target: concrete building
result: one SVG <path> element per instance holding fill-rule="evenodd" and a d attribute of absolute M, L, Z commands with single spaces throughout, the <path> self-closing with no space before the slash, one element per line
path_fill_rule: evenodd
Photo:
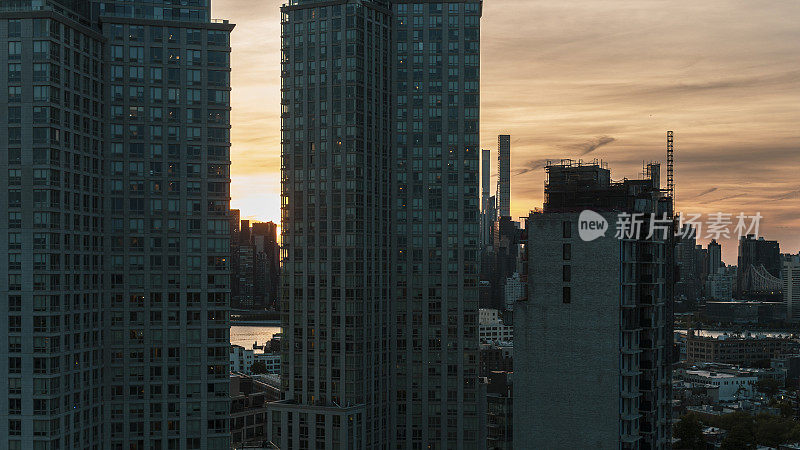
<path fill-rule="evenodd" d="M 785 373 L 786 387 L 797 389 L 800 385 L 800 355 L 786 355 L 771 359 L 770 367 L 777 370 L 781 370 Z"/>
<path fill-rule="evenodd" d="M 722 363 L 748 367 L 800 350 L 800 344 L 787 338 L 777 338 L 760 335 L 730 336 L 725 335 L 716 337 L 701 335 L 693 330 L 689 330 L 686 341 L 687 353 L 687 363 Z"/>
<path fill-rule="evenodd" d="M 700 369 L 677 369 L 674 376 L 687 382 L 708 384 L 719 388 L 719 401 L 731 401 L 752 398 L 756 382 L 758 377 L 745 373 L 731 373 Z"/>
<path fill-rule="evenodd" d="M 267 403 L 277 400 L 280 395 L 280 389 L 273 384 L 257 377 L 249 377 L 236 374 L 230 376 L 231 418 L 231 449 L 256 448 L 267 448 Z"/>
<path fill-rule="evenodd" d="M 282 7 L 282 251 L 283 401 L 270 407 L 270 439 L 281 448 L 325 445 L 353 448 L 475 448 L 485 442 L 478 383 L 478 274 L 480 227 L 479 131 L 480 0 L 438 2 L 418 1 L 354 0 L 322 2 L 292 0 Z"/>
<path fill-rule="evenodd" d="M 775 322 L 783 322 L 786 317 L 785 303 L 779 302 L 753 301 L 733 301 L 710 301 L 706 302 L 703 315 L 710 320 L 725 323 L 754 324 L 769 324 Z"/>
<path fill-rule="evenodd" d="M 511 139 L 510 135 L 498 135 L 498 175 L 497 196 L 498 214 L 499 218 L 506 217 L 511 217 L 510 206 L 510 194 L 511 190 L 510 186 L 511 144 Z"/>
<path fill-rule="evenodd" d="M 526 283 L 521 281 L 519 273 L 515 272 L 512 276 L 506 279 L 504 291 L 505 303 L 505 311 L 513 311 L 513 306 L 515 302 L 524 298 L 526 294 Z"/>
<path fill-rule="evenodd" d="M 690 226 L 686 225 L 680 232 L 676 238 L 675 247 L 675 256 L 678 274 L 675 286 L 675 293 L 676 299 L 684 299 L 692 301 L 699 299 L 702 294 L 702 285 L 709 264 L 705 263 L 707 252 L 700 246 L 696 244 L 696 229 Z"/>
<path fill-rule="evenodd" d="M 514 384 L 514 443 L 526 443 L 528 448 L 667 449 L 671 442 L 671 410 L 672 312 L 670 308 L 673 282 L 669 268 L 674 266 L 671 238 L 674 234 L 674 223 L 671 219 L 671 199 L 662 195 L 656 165 L 651 165 L 646 179 L 611 183 L 610 170 L 598 163 L 587 164 L 564 161 L 547 167 L 548 175 L 543 212 L 530 214 L 526 227 L 526 247 L 528 299 L 516 303 L 514 312 L 515 340 L 514 371 L 518 375 Z M 621 240 L 610 233 L 606 236 L 585 236 L 589 219 L 580 217 L 584 209 L 591 209 L 594 230 L 613 228 L 620 213 L 641 213 L 667 217 L 662 231 L 649 236 L 646 230 L 627 234 Z"/>
<path fill-rule="evenodd" d="M 260 362 L 264 363 L 266 369 L 266 373 L 270 374 L 279 375 L 281 366 L 281 354 L 277 353 L 271 353 L 265 352 L 263 353 L 254 353 L 254 362 Z"/>
<path fill-rule="evenodd" d="M 0 136 L 0 173 L 0 202 L 10 208 L 0 219 L 0 249 L 9 256 L 1 264 L 0 310 L 9 312 L 9 327 L 0 332 L 0 392 L 8 393 L 0 398 L 0 448 L 134 448 L 229 449 L 229 276 L 229 61 L 231 24 L 210 20 L 210 1 L 177 6 L 146 1 L 19 0 L 0 3 L 0 85 Z"/>
<path fill-rule="evenodd" d="M 724 267 L 718 271 L 713 273 L 709 273 L 705 283 L 705 291 L 707 299 L 722 301 L 728 301 L 733 299 L 736 280 L 735 272 L 728 272 Z"/>
<path fill-rule="evenodd" d="M 513 450 L 513 372 L 499 371 L 494 371 L 488 374 L 486 391 L 487 413 L 487 439 L 486 446 L 487 450 Z"/>
<path fill-rule="evenodd" d="M 783 302 L 786 307 L 787 316 L 787 320 L 791 322 L 800 322 L 800 254 L 796 255 L 788 255 L 784 257 L 782 269 L 783 295 Z"/>
<path fill-rule="evenodd" d="M 254 350 L 248 349 L 238 345 L 230 345 L 230 372 L 247 375 L 251 375 L 251 367 L 255 359 L 254 356 Z"/>
<path fill-rule="evenodd" d="M 513 342 L 513 327 L 503 323 L 498 310 L 494 309 L 479 309 L 479 337 L 481 342 Z"/>
<path fill-rule="evenodd" d="M 488 377 L 490 372 L 496 371 L 507 372 L 513 371 L 513 345 L 509 342 L 487 342 L 481 344 L 480 351 L 480 370 L 479 375 L 482 377 Z"/>

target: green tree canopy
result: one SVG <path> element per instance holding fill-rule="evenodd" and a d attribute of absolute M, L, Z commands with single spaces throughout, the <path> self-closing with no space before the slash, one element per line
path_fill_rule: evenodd
<path fill-rule="evenodd" d="M 675 425 L 674 430 L 674 437 L 680 440 L 672 447 L 676 450 L 705 450 L 707 445 L 702 431 L 703 425 L 696 413 L 688 413 L 681 418 Z"/>
<path fill-rule="evenodd" d="M 268 374 L 267 370 L 266 365 L 263 361 L 255 361 L 251 366 L 251 373 L 254 374 Z"/>

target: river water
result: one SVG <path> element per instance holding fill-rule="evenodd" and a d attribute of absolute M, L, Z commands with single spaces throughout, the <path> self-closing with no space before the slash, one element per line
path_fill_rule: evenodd
<path fill-rule="evenodd" d="M 230 326 L 230 340 L 231 344 L 239 345 L 247 349 L 252 349 L 255 342 L 262 345 L 271 339 L 274 334 L 282 332 L 280 326 L 274 325 L 266 325 L 261 323 L 256 325 L 243 325 L 239 324 Z"/>

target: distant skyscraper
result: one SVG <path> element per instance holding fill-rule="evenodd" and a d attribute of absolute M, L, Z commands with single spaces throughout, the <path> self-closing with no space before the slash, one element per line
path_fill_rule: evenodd
<path fill-rule="evenodd" d="M 8 276 L 0 281 L 0 310 L 9 312 L 9 328 L 0 337 L 0 391 L 10 395 L 0 397 L 0 448 L 141 448 L 229 449 L 229 216 L 229 61 L 231 24 L 209 21 L 209 1 L 173 7 L 148 1 L 74 1 L 32 0 L 0 4 L 0 64 L 10 67 L 0 75 L 0 83 L 8 86 L 0 96 L 2 145 L 1 192 L 8 192 L 9 213 L 0 220 L 0 245 L 9 256 Z"/>
<path fill-rule="evenodd" d="M 277 304 L 280 282 L 280 271 L 279 246 L 277 238 L 278 225 L 272 222 L 256 222 L 251 225 L 251 241 L 254 248 L 255 261 L 254 266 L 255 273 L 254 280 L 255 297 L 254 302 L 257 308 L 274 308 Z"/>
<path fill-rule="evenodd" d="M 283 141 L 282 296 L 284 344 L 282 371 L 285 400 L 269 409 L 270 436 L 281 448 L 326 445 L 354 448 L 478 448 L 483 422 L 479 417 L 477 306 L 478 302 L 479 182 L 479 83 L 480 1 L 427 2 L 421 1 L 350 0 L 341 2 L 293 1 L 283 6 Z"/>
<path fill-rule="evenodd" d="M 679 233 L 675 240 L 675 260 L 677 271 L 676 281 L 674 289 L 675 298 L 689 300 L 693 301 L 699 299 L 702 295 L 703 284 L 706 278 L 708 271 L 708 251 L 696 243 L 696 236 L 697 230 L 693 227 L 686 225 Z"/>
<path fill-rule="evenodd" d="M 256 222 L 251 224 L 247 219 L 234 227 L 235 231 L 231 235 L 231 304 L 233 308 L 252 309 L 261 309 L 276 305 L 279 280 L 279 256 L 277 240 L 277 225 L 271 222 L 266 223 Z"/>
<path fill-rule="evenodd" d="M 492 222 L 495 218 L 495 205 L 490 205 L 491 195 L 491 150 L 482 150 L 481 158 L 481 246 L 484 248 L 491 243 Z"/>
<path fill-rule="evenodd" d="M 722 266 L 721 251 L 721 246 L 716 240 L 712 240 L 707 246 L 708 254 L 708 274 L 717 274 L 719 270 Z"/>
<path fill-rule="evenodd" d="M 740 237 L 738 253 L 737 282 L 737 295 L 743 299 L 750 299 L 780 297 L 779 293 L 770 294 L 774 283 L 780 278 L 781 264 L 780 246 L 778 242 L 766 240 L 762 237 L 757 238 L 752 235 Z"/>
<path fill-rule="evenodd" d="M 800 254 L 796 255 L 786 255 L 783 260 L 782 276 L 783 288 L 783 297 L 787 312 L 787 320 L 793 322 L 800 322 Z"/>
<path fill-rule="evenodd" d="M 498 184 L 497 191 L 498 213 L 500 217 L 510 217 L 510 170 L 511 150 L 510 135 L 498 135 Z"/>
<path fill-rule="evenodd" d="M 674 231 L 670 220 L 665 235 L 658 231 L 650 238 L 646 227 L 630 238 L 616 239 L 614 230 L 618 213 L 671 214 L 671 200 L 662 194 L 655 177 L 611 183 L 609 170 L 597 164 L 582 165 L 562 164 L 549 167 L 544 212 L 531 214 L 527 222 L 528 299 L 514 304 L 514 371 L 517 375 L 514 384 L 514 442 L 526 443 L 524 448 L 665 449 L 670 447 L 670 406 L 672 327 L 672 238 Z M 589 225 L 580 216 L 584 209 L 596 209 L 594 226 L 607 225 L 605 235 L 590 241 L 580 238 Z"/>

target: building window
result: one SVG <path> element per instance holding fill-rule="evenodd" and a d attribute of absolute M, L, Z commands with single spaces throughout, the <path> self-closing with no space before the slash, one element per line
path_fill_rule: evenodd
<path fill-rule="evenodd" d="M 562 303 L 567 304 L 571 303 L 571 288 L 565 285 L 562 289 Z"/>
<path fill-rule="evenodd" d="M 563 265 L 562 274 L 563 282 L 570 282 L 571 280 L 571 266 L 569 265 Z"/>
<path fill-rule="evenodd" d="M 571 222 L 565 220 L 562 224 L 562 228 L 563 238 L 571 238 Z"/>
<path fill-rule="evenodd" d="M 563 260 L 567 261 L 572 259 L 571 258 L 571 244 L 567 243 L 563 244 Z"/>

